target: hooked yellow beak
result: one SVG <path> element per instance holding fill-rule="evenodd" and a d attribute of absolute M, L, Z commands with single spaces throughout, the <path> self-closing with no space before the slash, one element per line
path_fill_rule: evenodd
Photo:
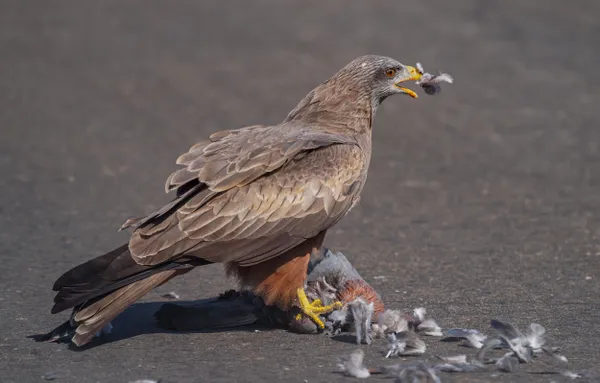
<path fill-rule="evenodd" d="M 404 67 L 405 71 L 404 77 L 397 81 L 394 85 L 403 92 L 416 99 L 418 96 L 413 90 L 400 86 L 401 83 L 408 81 L 415 81 L 419 80 L 422 76 L 422 74 L 419 70 L 414 67 L 405 65 Z"/>

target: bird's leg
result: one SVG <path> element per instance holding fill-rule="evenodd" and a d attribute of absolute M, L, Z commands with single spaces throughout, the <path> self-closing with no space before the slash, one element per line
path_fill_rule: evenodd
<path fill-rule="evenodd" d="M 325 306 L 322 303 L 320 299 L 315 299 L 312 303 L 308 301 L 308 299 L 303 288 L 299 288 L 297 291 L 297 295 L 299 304 L 299 308 L 301 309 L 302 313 L 296 316 L 296 320 L 300 320 L 303 314 L 310 318 L 321 330 L 325 328 L 323 321 L 319 318 L 319 314 L 328 313 L 333 311 L 342 307 L 342 302 L 337 301 L 332 304 Z"/>

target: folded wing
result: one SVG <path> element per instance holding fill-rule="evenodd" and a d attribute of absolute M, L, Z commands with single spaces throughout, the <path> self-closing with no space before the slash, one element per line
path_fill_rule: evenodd
<path fill-rule="evenodd" d="M 196 144 L 176 161 L 185 167 L 171 174 L 166 183 L 166 191 L 177 190 L 178 197 L 170 204 L 138 222 L 129 244 L 130 251 L 135 261 L 144 265 L 155 265 L 185 254 L 193 254 L 212 262 L 235 262 L 243 266 L 255 264 L 276 256 L 333 225 L 350 209 L 363 182 L 363 153 L 351 138 L 317 131 L 309 126 L 290 123 L 272 127 L 258 126 L 213 134 L 208 142 Z"/>

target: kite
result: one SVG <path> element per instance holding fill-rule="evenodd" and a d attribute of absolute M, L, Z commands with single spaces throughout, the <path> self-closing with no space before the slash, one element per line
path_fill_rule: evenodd
<path fill-rule="evenodd" d="M 280 124 L 274 125 L 257 125 L 213 133 L 206 141 L 195 144 L 175 162 L 182 166 L 168 177 L 165 188 L 176 195 L 170 203 L 145 217 L 128 220 L 120 229 L 133 228 L 129 242 L 108 253 L 73 268 L 58 278 L 53 287 L 57 292 L 51 312 L 56 313 L 73 307 L 71 319 L 48 334 L 47 339 L 60 332 L 72 334 L 71 341 L 78 346 L 86 344 L 117 315 L 154 288 L 199 266 L 214 263 L 224 263 L 228 275 L 236 276 L 241 285 L 263 299 L 266 304 L 285 310 L 295 307 L 321 330 L 325 326 L 319 315 L 342 307 L 338 300 L 326 305 L 319 300 L 309 301 L 304 291 L 310 254 L 321 247 L 327 231 L 346 215 L 358 201 L 366 180 L 371 156 L 371 136 L 375 114 L 382 101 L 395 94 L 405 94 L 417 99 L 417 94 L 404 86 L 406 82 L 424 80 L 417 85 L 438 89 L 437 82 L 449 79 L 424 74 L 421 66 L 411 67 L 388 57 L 368 55 L 357 58 L 308 93 Z"/>

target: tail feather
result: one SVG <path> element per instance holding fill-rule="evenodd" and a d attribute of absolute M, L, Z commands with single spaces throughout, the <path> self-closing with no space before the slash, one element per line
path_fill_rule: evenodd
<path fill-rule="evenodd" d="M 53 291 L 59 291 L 63 288 L 70 286 L 74 286 L 83 284 L 87 284 L 93 280 L 97 280 L 100 279 L 102 273 L 106 271 L 118 258 L 128 253 L 128 245 L 127 243 L 110 252 L 90 260 L 75 267 L 66 272 L 56 280 L 53 286 Z M 82 276 L 87 276 L 87 279 L 82 279 Z"/>
<path fill-rule="evenodd" d="M 146 267 L 146 269 L 122 279 L 114 281 L 101 280 L 86 284 L 63 287 L 57 294 L 55 298 L 55 304 L 51 311 L 53 314 L 64 310 L 68 308 L 77 306 L 86 302 L 105 295 L 111 292 L 163 271 L 183 269 L 190 269 L 190 265 L 183 263 L 170 262 L 154 267 Z"/>
<path fill-rule="evenodd" d="M 94 303 L 76 312 L 73 319 L 78 325 L 75 334 L 72 338 L 72 342 L 78 346 L 88 343 L 100 330 L 130 305 L 139 299 L 155 287 L 165 282 L 182 271 L 178 270 L 168 270 L 152 275 L 145 279 L 134 282 L 113 292 Z"/>
<path fill-rule="evenodd" d="M 37 336 L 35 340 L 56 340 L 72 336 L 72 341 L 79 346 L 88 342 L 107 324 L 130 305 L 154 288 L 164 283 L 174 276 L 188 271 L 197 266 L 205 265 L 211 262 L 198 258 L 184 257 L 157 265 L 139 265 L 132 259 L 127 243 L 117 249 L 79 265 L 63 274 L 55 283 L 53 289 L 57 292 L 51 312 L 55 313 L 74 307 L 73 313 L 70 320 L 48 334 Z"/>
<path fill-rule="evenodd" d="M 50 313 L 57 313 L 69 308 L 81 305 L 91 300 L 97 299 L 130 284 L 161 272 L 169 270 L 182 269 L 210 263 L 199 259 L 182 259 L 157 265 L 139 265 L 132 258 L 126 243 L 117 249 L 75 267 L 64 274 L 56 281 L 53 288 L 57 293 L 54 299 L 55 303 Z"/>

